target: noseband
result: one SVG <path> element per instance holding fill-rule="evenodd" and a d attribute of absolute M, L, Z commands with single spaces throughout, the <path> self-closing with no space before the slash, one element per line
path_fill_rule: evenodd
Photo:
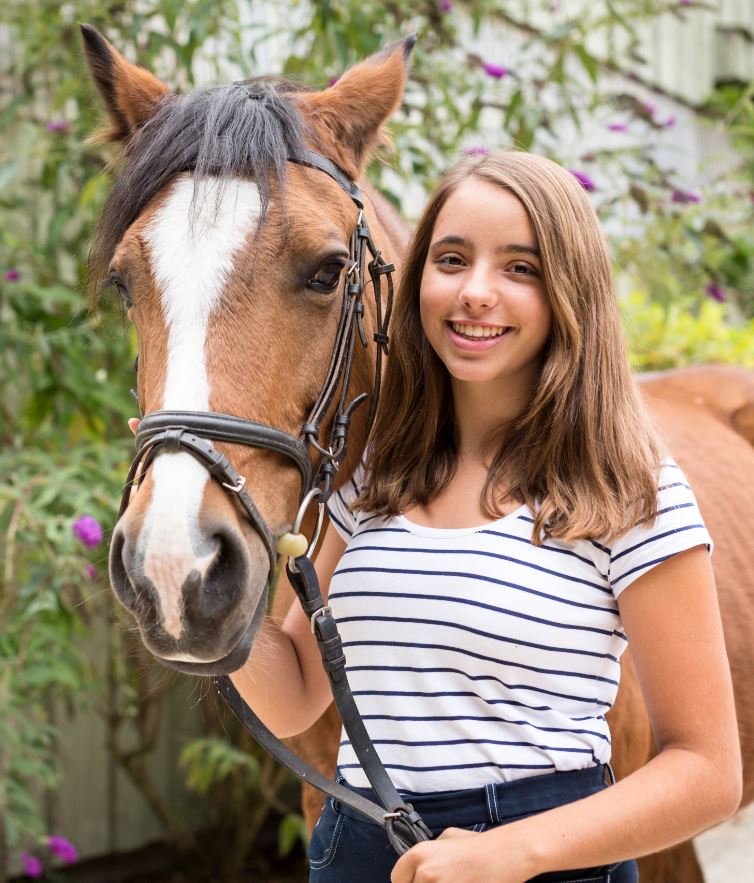
<path fill-rule="evenodd" d="M 130 467 L 120 506 L 119 519 L 125 512 L 138 476 L 142 477 L 160 451 L 188 452 L 236 499 L 265 545 L 269 559 L 268 587 L 276 568 L 279 551 L 290 555 L 287 575 L 312 625 L 338 710 L 354 750 L 381 804 L 367 799 L 330 780 L 296 756 L 273 735 L 246 704 L 227 675 L 214 679 L 219 692 L 237 717 L 263 747 L 299 777 L 382 826 L 399 856 L 416 843 L 431 838 L 432 834 L 410 804 L 403 802 L 379 759 L 353 699 L 345 671 L 345 658 L 336 623 L 322 596 L 311 559 L 321 528 L 325 503 L 332 493 L 334 477 L 347 452 L 348 433 L 353 413 L 369 396 L 366 391 L 347 401 L 357 334 L 364 348 L 369 344 L 363 325 L 364 295 L 368 273 L 373 289 L 377 319 L 375 372 L 368 426 L 372 426 L 379 397 L 383 354 L 388 355 L 388 328 L 393 299 L 392 264 L 386 263 L 372 240 L 365 214 L 361 190 L 328 158 L 309 150 L 288 156 L 291 162 L 325 172 L 341 186 L 358 208 L 358 218 L 351 237 L 339 322 L 326 379 L 298 438 L 267 424 L 220 413 L 166 410 L 153 411 L 142 418 L 136 435 L 137 453 Z M 214 446 L 212 440 L 275 451 L 295 463 L 301 478 L 299 507 L 287 545 L 276 539 L 245 488 L 246 480 Z M 318 503 L 319 515 L 311 543 L 296 534 L 311 502 Z M 326 443 L 320 441 L 321 428 L 337 395 L 337 403 Z M 383 315 L 382 298 L 382 276 L 386 277 L 386 301 Z"/>

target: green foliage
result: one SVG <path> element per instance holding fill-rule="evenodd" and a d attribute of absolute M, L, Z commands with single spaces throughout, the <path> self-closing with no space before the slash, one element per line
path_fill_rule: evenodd
<path fill-rule="evenodd" d="M 183 749 L 179 759 L 180 766 L 186 769 L 186 785 L 197 793 L 206 794 L 215 784 L 231 782 L 234 807 L 239 808 L 247 795 L 258 784 L 260 765 L 256 757 L 239 750 L 221 738 L 204 738 L 193 741 Z"/>
<path fill-rule="evenodd" d="M 705 301 L 696 313 L 684 309 L 678 304 L 663 305 L 650 299 L 644 292 L 633 292 L 621 302 L 635 369 L 642 371 L 662 370 L 676 367 L 707 363 L 726 363 L 754 368 L 754 320 L 739 326 L 732 325 L 728 320 L 729 307 L 712 301 Z"/>
<path fill-rule="evenodd" d="M 306 825 L 301 815 L 294 813 L 289 813 L 282 821 L 279 827 L 278 849 L 279 853 L 282 857 L 289 855 L 295 844 L 300 842 L 305 848 L 308 843 L 308 833 Z"/>

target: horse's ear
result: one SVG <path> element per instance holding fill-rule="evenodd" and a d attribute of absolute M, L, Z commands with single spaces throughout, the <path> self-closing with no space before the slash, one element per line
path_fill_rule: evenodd
<path fill-rule="evenodd" d="M 87 61 L 94 81 L 103 99 L 110 121 L 110 126 L 96 132 L 91 141 L 98 143 L 124 141 L 153 114 L 159 101 L 171 90 L 148 71 L 130 63 L 94 27 L 84 23 L 80 27 L 83 36 Z"/>
<path fill-rule="evenodd" d="M 341 160 L 345 169 L 357 177 L 365 167 L 372 149 L 382 138 L 382 126 L 397 109 L 401 101 L 408 72 L 410 56 L 417 36 L 411 35 L 386 47 L 381 51 L 348 70 L 331 88 L 319 93 L 304 93 L 301 97 L 305 107 L 309 108 L 313 122 L 318 129 L 323 129 L 338 143 L 345 155 Z"/>

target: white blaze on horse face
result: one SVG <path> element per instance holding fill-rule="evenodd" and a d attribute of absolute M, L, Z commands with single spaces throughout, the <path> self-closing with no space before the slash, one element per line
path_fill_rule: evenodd
<path fill-rule="evenodd" d="M 206 339 L 210 315 L 219 302 L 233 264 L 234 257 L 258 223 L 260 211 L 259 194 L 255 183 L 241 179 L 226 182 L 218 196 L 218 180 L 210 179 L 196 183 L 189 174 L 178 179 L 167 200 L 148 225 L 145 236 L 162 305 L 167 334 L 167 362 L 162 409 L 209 411 L 210 382 L 206 367 Z M 204 576 L 218 550 L 199 531 L 199 514 L 208 473 L 188 452 L 166 452 L 158 455 L 152 467 L 153 493 L 140 538 L 145 572 L 159 595 L 165 631 L 177 639 L 181 635 L 182 585 L 194 569 Z"/>

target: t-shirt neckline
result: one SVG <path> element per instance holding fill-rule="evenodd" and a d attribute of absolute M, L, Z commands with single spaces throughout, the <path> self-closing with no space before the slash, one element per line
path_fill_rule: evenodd
<path fill-rule="evenodd" d="M 494 529 L 509 520 L 514 519 L 529 509 L 524 502 L 518 507 L 497 520 L 474 526 L 462 528 L 437 528 L 418 524 L 409 520 L 403 515 L 396 516 L 396 522 L 403 528 L 412 534 L 419 536 L 440 538 L 462 536 L 480 532 L 484 530 Z"/>

